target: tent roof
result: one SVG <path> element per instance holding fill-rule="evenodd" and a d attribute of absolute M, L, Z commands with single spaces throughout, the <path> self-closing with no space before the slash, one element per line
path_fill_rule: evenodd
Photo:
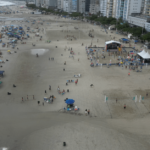
<path fill-rule="evenodd" d="M 150 54 L 144 50 L 141 52 L 137 54 L 142 57 L 144 59 L 150 59 Z"/>
<path fill-rule="evenodd" d="M 121 44 L 121 43 L 117 41 L 112 40 L 110 41 L 105 42 L 106 46 L 107 44 L 116 43 Z"/>

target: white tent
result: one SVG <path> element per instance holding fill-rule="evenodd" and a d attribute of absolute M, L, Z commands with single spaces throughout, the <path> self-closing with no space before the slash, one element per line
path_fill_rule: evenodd
<path fill-rule="evenodd" d="M 141 52 L 137 54 L 142 57 L 144 59 L 150 59 L 150 54 L 144 50 Z"/>
<path fill-rule="evenodd" d="M 106 46 L 107 44 L 116 43 L 121 44 L 121 43 L 117 41 L 112 40 L 110 41 L 105 42 Z"/>

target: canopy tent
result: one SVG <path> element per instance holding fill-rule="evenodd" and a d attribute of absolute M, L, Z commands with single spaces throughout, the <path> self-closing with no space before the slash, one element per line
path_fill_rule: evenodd
<path fill-rule="evenodd" d="M 144 59 L 150 59 L 150 54 L 144 50 L 141 52 L 137 54 Z"/>
<path fill-rule="evenodd" d="M 72 104 L 76 101 L 72 99 L 71 99 L 67 99 L 66 102 L 68 104 Z"/>
<path fill-rule="evenodd" d="M 4 75 L 2 74 L 6 71 L 0 71 L 0 75 Z"/>
<path fill-rule="evenodd" d="M 121 51 L 121 47 L 122 47 L 121 43 L 117 41 L 112 40 L 110 41 L 105 42 L 105 46 L 106 50 L 111 51 L 119 51 L 117 50 Z"/>

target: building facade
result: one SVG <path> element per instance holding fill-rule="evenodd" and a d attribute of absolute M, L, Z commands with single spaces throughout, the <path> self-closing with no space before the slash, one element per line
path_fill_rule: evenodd
<path fill-rule="evenodd" d="M 102 16 L 107 16 L 107 0 L 100 0 L 100 11 Z"/>
<path fill-rule="evenodd" d="M 142 0 L 117 0 L 116 7 L 116 17 L 117 19 L 121 17 L 123 20 L 127 20 L 129 15 L 133 14 L 137 14 L 141 13 Z"/>
<path fill-rule="evenodd" d="M 130 24 L 138 26 L 144 28 L 149 32 L 150 32 L 150 18 L 145 16 L 128 16 L 128 23 L 130 23 Z"/>
<path fill-rule="evenodd" d="M 150 0 L 145 0 L 144 3 L 144 8 L 143 13 L 148 16 L 150 16 Z"/>
<path fill-rule="evenodd" d="M 71 12 L 71 0 L 64 0 L 63 3 L 63 11 L 67 12 Z"/>
<path fill-rule="evenodd" d="M 109 17 L 116 17 L 116 1 L 118 0 L 108 0 L 107 3 L 107 7 L 106 16 Z"/>
<path fill-rule="evenodd" d="M 81 13 L 85 13 L 85 5 L 86 7 L 85 2 L 87 0 L 79 0 L 79 12 Z"/>
<path fill-rule="evenodd" d="M 85 12 L 89 13 L 87 12 L 89 12 L 90 4 L 90 0 L 85 0 Z"/>

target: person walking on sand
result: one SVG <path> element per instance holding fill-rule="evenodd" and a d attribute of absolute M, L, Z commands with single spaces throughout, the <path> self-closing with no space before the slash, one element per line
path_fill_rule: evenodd
<path fill-rule="evenodd" d="M 116 97 L 116 104 L 118 100 L 117 99 Z"/>
<path fill-rule="evenodd" d="M 51 90 L 51 85 L 49 85 L 49 90 Z"/>
<path fill-rule="evenodd" d="M 88 115 L 90 115 L 90 109 L 88 109 Z"/>
<path fill-rule="evenodd" d="M 59 85 L 57 89 L 59 92 L 60 90 Z"/>
<path fill-rule="evenodd" d="M 85 111 L 85 115 L 87 116 L 87 108 Z"/>
<path fill-rule="evenodd" d="M 77 84 L 77 80 L 76 79 L 75 84 Z"/>
<path fill-rule="evenodd" d="M 45 95 L 47 93 L 45 89 Z"/>
<path fill-rule="evenodd" d="M 124 104 L 124 109 L 126 109 L 126 104 Z"/>

